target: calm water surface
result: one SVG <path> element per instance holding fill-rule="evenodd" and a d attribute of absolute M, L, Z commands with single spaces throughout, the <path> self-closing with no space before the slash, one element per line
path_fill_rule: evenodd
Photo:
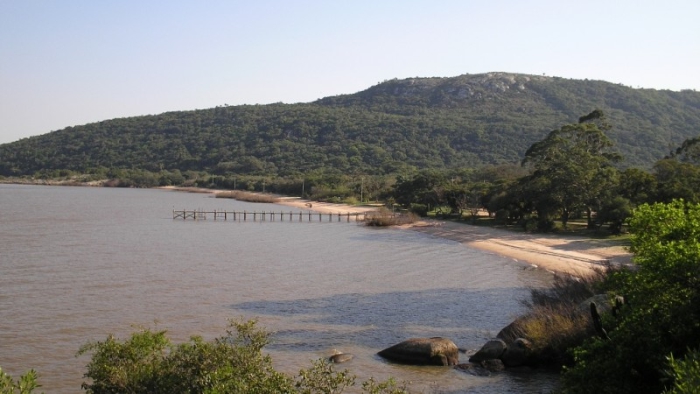
<path fill-rule="evenodd" d="M 209 339 L 224 335 L 230 318 L 257 318 L 265 329 L 274 332 L 273 344 L 267 348 L 279 370 L 295 374 L 315 359 L 331 355 L 334 349 L 355 354 L 355 359 L 342 365 L 363 380 L 371 376 L 411 381 L 413 390 L 429 393 L 547 393 L 556 385 L 556 377 L 547 373 L 503 373 L 481 378 L 448 368 L 400 366 L 388 363 L 377 357 L 375 352 L 412 337 L 446 336 L 462 348 L 477 349 L 522 310 L 519 301 L 527 296 L 527 287 L 548 285 L 552 276 L 541 271 L 526 270 L 520 263 L 410 230 L 377 230 L 350 223 L 241 222 L 172 220 L 172 209 L 215 209 L 288 212 L 291 208 L 265 204 L 249 204 L 202 194 L 152 190 L 0 185 L 0 366 L 15 377 L 31 368 L 38 370 L 45 393 L 79 393 L 88 356 L 74 357 L 78 348 L 89 340 L 103 340 L 110 332 L 124 339 L 136 326 L 165 329 L 176 342 L 197 334 Z"/>

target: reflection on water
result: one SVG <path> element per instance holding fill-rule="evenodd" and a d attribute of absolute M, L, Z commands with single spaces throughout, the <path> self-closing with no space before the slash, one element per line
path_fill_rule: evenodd
<path fill-rule="evenodd" d="M 172 220 L 171 209 L 285 210 L 291 208 L 215 199 L 207 195 L 145 190 L 0 185 L 0 246 L 0 366 L 15 376 L 33 367 L 39 371 L 46 393 L 78 393 L 87 357 L 73 357 L 79 346 L 89 340 L 102 340 L 109 332 L 125 338 L 135 325 L 167 329 L 174 340 L 181 341 L 195 334 L 210 338 L 223 335 L 229 318 L 255 318 L 275 335 L 269 350 L 278 369 L 294 374 L 314 359 L 330 355 L 334 349 L 355 354 L 355 359 L 343 366 L 362 379 L 394 377 L 413 382 L 413 388 L 427 392 L 454 393 L 549 392 L 557 378 L 545 373 L 503 373 L 488 377 L 476 377 L 447 368 L 402 366 L 386 363 L 375 352 L 411 337 L 447 336 L 461 348 L 476 349 L 521 311 L 519 300 L 527 295 L 526 287 L 546 284 L 551 278 L 544 272 L 524 270 L 514 261 L 464 247 L 454 242 L 411 231 L 370 229 L 351 223 L 323 223 L 191 221 Z"/>

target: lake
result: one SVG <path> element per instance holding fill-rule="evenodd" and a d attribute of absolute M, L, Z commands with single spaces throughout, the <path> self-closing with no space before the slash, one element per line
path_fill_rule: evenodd
<path fill-rule="evenodd" d="M 299 212 L 288 207 L 213 198 L 209 195 L 149 189 L 127 189 L 0 185 L 0 367 L 15 377 L 34 367 L 46 393 L 78 393 L 89 356 L 74 356 L 82 343 L 105 339 L 110 332 L 123 339 L 139 327 L 166 329 L 173 341 L 184 341 L 194 334 L 209 339 L 224 335 L 230 318 L 257 318 L 261 326 L 275 334 L 268 348 L 277 369 L 293 374 L 310 365 L 312 360 L 331 355 L 334 349 L 356 355 L 352 361 L 338 366 L 358 376 L 358 382 L 373 376 L 382 380 L 390 377 L 411 382 L 411 389 L 428 393 L 546 393 L 556 386 L 557 376 L 546 372 L 505 372 L 482 378 L 444 367 L 416 367 L 391 364 L 375 355 L 378 351 L 409 338 L 443 336 L 452 339 L 460 348 L 477 349 L 523 310 L 520 301 L 528 297 L 528 288 L 551 284 L 551 274 L 531 269 L 518 262 L 415 231 L 368 228 L 352 222 L 247 222 L 172 219 L 172 209 L 202 209 Z"/>

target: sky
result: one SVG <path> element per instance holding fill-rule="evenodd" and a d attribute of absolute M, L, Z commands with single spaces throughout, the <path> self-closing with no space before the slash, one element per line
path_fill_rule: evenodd
<path fill-rule="evenodd" d="M 607 81 L 637 88 L 700 90 L 700 1 L 694 0 L 479 0 L 139 0 L 0 0 L 0 144 L 77 125 L 117 118 L 229 105 L 309 102 L 324 97 L 358 92 L 392 78 L 444 77 L 491 72 L 508 72 Z"/>

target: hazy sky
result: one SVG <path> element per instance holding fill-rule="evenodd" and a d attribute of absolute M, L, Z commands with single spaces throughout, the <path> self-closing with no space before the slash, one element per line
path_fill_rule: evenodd
<path fill-rule="evenodd" d="M 169 1 L 93 0 L 0 0 L 0 144 L 76 125 L 120 117 L 213 107 L 223 105 L 309 102 L 325 96 L 354 93 L 391 78 L 444 77 L 498 71 L 601 80 L 637 87 L 675 90 L 700 88 L 700 0 L 587 0 L 445 0 L 327 0 Z"/>

